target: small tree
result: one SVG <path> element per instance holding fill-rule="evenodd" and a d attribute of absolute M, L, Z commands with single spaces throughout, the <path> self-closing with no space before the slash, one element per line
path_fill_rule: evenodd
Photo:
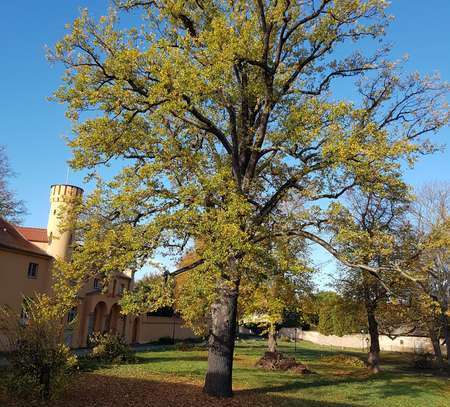
<path fill-rule="evenodd" d="M 242 284 L 239 305 L 240 321 L 253 323 L 263 328 L 268 336 L 268 351 L 273 353 L 277 352 L 277 332 L 288 312 L 300 312 L 302 306 L 302 302 L 312 289 L 311 276 L 313 269 L 308 266 L 307 250 L 304 240 L 296 239 L 283 239 L 277 238 L 272 240 L 266 254 L 266 261 L 259 270 L 259 273 L 254 272 L 253 277 Z"/>
<path fill-rule="evenodd" d="M 263 332 L 267 333 L 268 337 L 267 347 L 269 352 L 277 352 L 277 331 L 282 324 L 287 313 L 299 312 L 301 308 L 301 300 L 305 293 L 300 291 L 304 289 L 304 284 L 299 284 L 294 276 L 287 273 L 283 275 L 268 277 L 266 281 L 262 282 L 257 285 L 251 285 L 247 287 L 242 286 L 242 295 L 240 305 L 240 320 L 243 324 L 248 323 L 255 324 L 259 327 L 263 328 Z"/>
<path fill-rule="evenodd" d="M 0 145 L 0 216 L 8 220 L 19 224 L 26 213 L 26 209 L 23 201 L 17 198 L 16 193 L 11 188 L 9 184 L 10 180 L 15 174 L 11 169 L 7 155 L 5 146 Z"/>
<path fill-rule="evenodd" d="M 55 307 L 51 299 L 44 295 L 38 295 L 35 299 L 25 298 L 23 309 L 21 314 L 14 312 L 6 306 L 0 307 L 0 330 L 3 339 L 2 348 L 8 352 L 7 354 L 11 367 L 8 379 L 8 388 L 14 396 L 18 395 L 25 398 L 38 399 L 46 401 L 56 396 L 68 383 L 68 379 L 77 363 L 77 359 L 63 342 L 64 338 L 65 320 L 66 313 L 61 314 L 59 307 Z"/>

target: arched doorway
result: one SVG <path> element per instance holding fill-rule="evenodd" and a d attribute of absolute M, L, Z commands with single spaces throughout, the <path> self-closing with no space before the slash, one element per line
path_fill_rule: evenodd
<path fill-rule="evenodd" d="M 99 302 L 96 306 L 94 310 L 93 323 L 93 331 L 96 332 L 104 332 L 105 330 L 105 326 L 107 314 L 107 307 L 105 303 L 103 302 Z"/>
<path fill-rule="evenodd" d="M 140 318 L 136 317 L 133 322 L 132 337 L 132 343 L 137 343 L 139 338 L 139 319 Z"/>
<path fill-rule="evenodd" d="M 109 330 L 112 334 L 116 334 L 119 333 L 119 328 L 118 324 L 120 319 L 120 307 L 117 303 L 112 306 L 109 317 Z"/>

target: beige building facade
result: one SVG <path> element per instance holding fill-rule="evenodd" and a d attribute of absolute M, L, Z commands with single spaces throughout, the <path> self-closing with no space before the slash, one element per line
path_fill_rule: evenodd
<path fill-rule="evenodd" d="M 75 203 L 82 198 L 83 190 L 75 185 L 51 185 L 50 198 L 50 208 L 47 228 L 22 227 L 13 225 L 0 217 L 0 305 L 7 305 L 17 312 L 21 311 L 24 297 L 32 297 L 37 293 L 52 294 L 52 276 L 54 259 L 60 258 L 70 260 L 73 235 L 71 230 L 61 231 L 62 217 L 68 214 Z M 67 316 L 68 327 L 65 333 L 65 342 L 73 348 L 87 347 L 89 335 L 95 332 L 108 332 L 122 336 L 129 343 L 146 343 L 157 340 L 162 337 L 177 339 L 191 338 L 195 336 L 191 330 L 183 326 L 182 320 L 176 316 L 157 316 L 150 314 L 131 316 L 122 315 L 119 303 L 123 291 L 133 289 L 134 279 L 131 273 L 118 272 L 105 288 L 101 286 L 101 279 L 93 279 L 86 284 L 79 293 L 79 303 Z"/>

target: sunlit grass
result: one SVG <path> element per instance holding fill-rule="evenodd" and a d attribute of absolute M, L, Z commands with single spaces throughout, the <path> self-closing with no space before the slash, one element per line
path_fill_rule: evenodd
<path fill-rule="evenodd" d="M 281 343 L 280 350 L 296 358 L 307 365 L 315 374 L 303 376 L 288 372 L 267 372 L 254 367 L 255 363 L 265 350 L 265 344 L 261 341 L 240 341 L 236 349 L 233 377 L 233 382 L 236 395 L 250 391 L 267 398 L 268 402 L 276 401 L 276 405 L 287 406 L 398 406 L 417 407 L 450 406 L 450 382 L 448 377 L 435 375 L 428 371 L 419 372 L 411 368 L 411 356 L 390 353 L 383 355 L 383 373 L 371 376 L 364 367 L 337 366 L 321 358 L 325 356 L 341 353 L 351 354 L 363 358 L 364 354 L 357 351 L 345 351 L 311 344 L 304 342 L 298 343 L 296 353 L 292 343 Z M 108 366 L 95 370 L 95 374 L 124 378 L 144 379 L 192 384 L 201 386 L 207 366 L 207 352 L 201 349 L 182 351 L 168 347 L 168 349 L 138 353 L 138 363 L 129 365 Z"/>

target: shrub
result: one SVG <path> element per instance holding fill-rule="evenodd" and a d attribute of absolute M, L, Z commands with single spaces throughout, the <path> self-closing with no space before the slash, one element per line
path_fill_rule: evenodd
<path fill-rule="evenodd" d="M 436 368 L 438 364 L 434 355 L 429 353 L 422 353 L 424 354 L 420 354 L 414 355 L 413 362 L 413 366 L 415 369 L 422 370 L 427 370 Z"/>
<path fill-rule="evenodd" d="M 134 353 L 128 344 L 127 345 L 121 336 L 107 333 L 103 334 L 97 333 L 90 336 L 90 342 L 93 346 L 90 356 L 91 358 L 100 360 L 102 361 L 119 363 L 120 362 L 131 362 L 135 360 Z"/>
<path fill-rule="evenodd" d="M 157 343 L 161 345 L 170 345 L 174 344 L 174 340 L 170 337 L 166 336 L 167 337 L 162 337 L 158 339 Z"/>
<path fill-rule="evenodd" d="M 10 394 L 17 396 L 23 399 L 37 399 L 48 400 L 57 396 L 61 391 L 65 389 L 69 382 L 70 376 L 76 369 L 78 364 L 76 356 L 72 353 L 68 347 L 63 344 L 58 345 L 52 349 L 45 349 L 33 343 L 28 342 L 24 342 L 19 345 L 18 349 L 11 354 L 9 358 L 11 373 L 8 375 L 6 384 Z"/>
<path fill-rule="evenodd" d="M 0 330 L 3 335 L 3 347 L 7 352 L 10 368 L 5 382 L 7 390 L 16 398 L 27 400 L 41 400 L 46 401 L 56 397 L 67 385 L 71 375 L 77 368 L 77 358 L 63 342 L 64 324 L 64 318 L 60 314 L 61 310 L 54 306 L 49 298 L 45 296 L 38 296 L 34 299 L 25 299 L 23 315 L 21 316 L 6 307 L 0 307 Z"/>

